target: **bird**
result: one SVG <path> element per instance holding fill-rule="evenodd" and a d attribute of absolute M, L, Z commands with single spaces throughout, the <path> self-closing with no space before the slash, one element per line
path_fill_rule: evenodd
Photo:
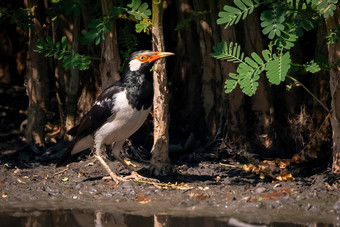
<path fill-rule="evenodd" d="M 141 127 L 150 112 L 152 105 L 154 92 L 153 89 L 153 78 L 151 70 L 155 62 L 159 59 L 174 55 L 174 53 L 145 50 L 141 50 L 132 53 L 126 63 L 122 74 L 121 79 L 102 91 L 89 111 L 81 119 L 79 124 L 70 129 L 67 134 L 73 136 L 69 144 L 65 153 L 61 158 L 56 166 L 64 166 L 73 161 L 78 157 L 81 152 L 89 148 L 92 150 L 94 156 L 109 174 L 109 178 L 118 183 L 121 181 L 141 176 L 134 171 L 121 159 L 119 155 L 125 141 Z M 113 172 L 103 158 L 103 155 L 109 145 L 112 149 L 112 155 L 126 167 L 130 170 L 131 175 L 124 178 L 119 176 Z"/>

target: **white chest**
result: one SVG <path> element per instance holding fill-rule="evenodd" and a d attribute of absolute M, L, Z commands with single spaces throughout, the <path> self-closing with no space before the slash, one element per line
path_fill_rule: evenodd
<path fill-rule="evenodd" d="M 145 110 L 142 109 L 138 111 L 137 109 L 133 108 L 129 104 L 126 96 L 126 92 L 121 92 L 116 95 L 115 104 L 113 108 L 114 116 L 108 119 L 104 125 L 98 129 L 94 136 L 95 143 L 107 144 L 111 144 L 113 142 L 120 141 L 124 140 L 128 138 L 140 128 L 146 119 L 150 111 L 151 107 Z"/>

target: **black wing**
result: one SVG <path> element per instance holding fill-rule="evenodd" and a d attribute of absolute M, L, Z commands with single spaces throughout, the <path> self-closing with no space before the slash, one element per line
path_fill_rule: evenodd
<path fill-rule="evenodd" d="M 115 114 L 111 111 L 114 106 L 115 100 L 115 94 L 119 93 L 124 91 L 124 87 L 123 87 L 118 84 L 109 87 L 102 92 L 99 96 L 89 112 L 81 119 L 79 124 L 68 131 L 67 134 L 74 136 L 74 141 L 87 136 L 92 133 L 96 130 L 111 116 Z"/>

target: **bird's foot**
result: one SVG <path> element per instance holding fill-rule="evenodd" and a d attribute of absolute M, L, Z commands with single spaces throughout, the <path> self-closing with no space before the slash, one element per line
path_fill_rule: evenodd
<path fill-rule="evenodd" d="M 102 180 L 111 180 L 115 181 L 116 185 L 117 184 L 122 181 L 127 181 L 123 179 L 125 178 L 119 176 L 112 172 L 111 171 L 110 176 L 103 177 Z"/>
<path fill-rule="evenodd" d="M 135 171 L 131 171 L 131 175 L 130 175 L 123 177 L 118 176 L 112 172 L 113 173 L 109 175 L 111 176 L 104 177 L 101 179 L 106 180 L 114 180 L 117 184 L 122 181 L 126 181 L 130 180 L 141 181 L 158 182 L 158 180 L 157 179 L 145 177 L 139 174 Z"/>
<path fill-rule="evenodd" d="M 124 177 L 126 180 L 130 180 L 132 179 L 136 181 L 145 181 L 158 182 L 158 180 L 157 179 L 145 177 L 139 174 L 135 171 L 131 171 L 131 175 Z"/>

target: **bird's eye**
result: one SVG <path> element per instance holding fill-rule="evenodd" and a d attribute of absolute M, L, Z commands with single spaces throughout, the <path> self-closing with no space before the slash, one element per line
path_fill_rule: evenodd
<path fill-rule="evenodd" d="M 138 59 L 143 62 L 145 62 L 147 60 L 146 56 L 142 55 L 140 55 Z"/>

